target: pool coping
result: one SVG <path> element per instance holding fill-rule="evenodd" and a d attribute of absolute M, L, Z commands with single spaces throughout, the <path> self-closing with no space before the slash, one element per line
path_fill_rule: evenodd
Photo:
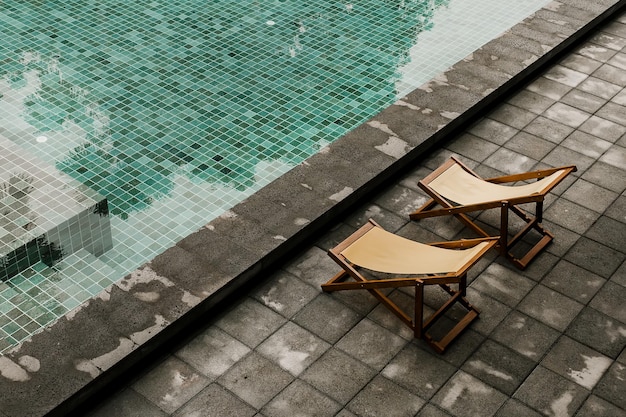
<path fill-rule="evenodd" d="M 626 0 L 605 0 L 589 4 L 584 0 L 554 1 L 378 114 L 197 231 L 14 349 L 0 356 L 0 416 L 59 416 L 78 412 L 82 406 L 95 400 L 99 394 L 127 378 L 193 330 L 194 326 L 216 314 L 226 300 L 244 291 L 309 243 L 377 191 L 411 167 L 431 150 L 478 118 L 509 93 L 532 79 L 543 69 L 626 5 Z"/>

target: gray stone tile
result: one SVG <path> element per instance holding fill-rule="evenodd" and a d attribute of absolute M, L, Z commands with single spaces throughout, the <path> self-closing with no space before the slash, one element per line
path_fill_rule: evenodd
<path fill-rule="evenodd" d="M 455 416 L 461 417 L 478 416 L 493 416 L 496 412 L 508 398 L 506 395 L 482 382 L 469 374 L 459 370 L 440 390 L 433 399 L 434 404 L 435 403 Z"/>
<path fill-rule="evenodd" d="M 596 112 L 596 116 L 606 119 L 615 123 L 619 125 L 624 129 L 626 129 L 626 106 L 621 105 L 614 102 L 607 102 L 601 109 Z"/>
<path fill-rule="evenodd" d="M 340 403 L 345 404 L 351 400 L 361 389 L 367 385 L 377 372 L 362 362 L 332 347 L 319 359 L 314 363 L 302 374 L 301 379 L 309 383 L 314 387 Z"/>
<path fill-rule="evenodd" d="M 544 77 L 551 80 L 564 84 L 570 87 L 575 87 L 587 78 L 588 74 L 560 65 L 554 65 L 543 74 Z"/>
<path fill-rule="evenodd" d="M 253 407 L 257 409 L 261 408 L 287 386 L 295 379 L 287 372 L 283 370 L 278 366 L 255 352 L 252 353 L 239 361 L 216 381 L 223 386 Z"/>
<path fill-rule="evenodd" d="M 120 392 L 92 411 L 86 414 L 86 417 L 117 417 L 121 416 L 130 417 L 165 417 L 167 414 L 145 398 L 133 390 L 127 388 Z"/>
<path fill-rule="evenodd" d="M 524 127 L 523 131 L 557 144 L 561 142 L 570 134 L 575 130 L 571 127 L 557 121 L 552 120 L 542 116 L 539 116 L 526 126 Z"/>
<path fill-rule="evenodd" d="M 329 257 L 325 251 L 317 247 L 313 246 L 285 266 L 286 270 L 314 288 L 320 288 L 319 286 L 327 281 L 335 275 L 341 268 Z"/>
<path fill-rule="evenodd" d="M 625 217 L 626 209 L 626 196 L 621 196 L 617 198 L 605 212 L 606 216 L 617 221 L 624 222 L 626 221 L 626 215 Z"/>
<path fill-rule="evenodd" d="M 267 282 L 252 292 L 251 296 L 268 307 L 280 314 L 288 318 L 292 316 L 305 305 L 319 294 L 319 287 L 315 288 L 305 283 L 297 278 L 293 275 L 283 270 L 279 271 L 269 278 Z"/>
<path fill-rule="evenodd" d="M 293 321 L 308 330 L 330 343 L 335 343 L 357 323 L 363 317 L 342 303 L 332 298 L 326 294 L 321 294 L 303 308 L 294 316 Z"/>
<path fill-rule="evenodd" d="M 540 283 L 575 300 L 585 304 L 593 297 L 606 281 L 605 279 L 589 271 L 563 260 L 561 260 L 544 278 Z"/>
<path fill-rule="evenodd" d="M 519 305 L 519 310 L 532 317 L 560 331 L 564 331 L 570 323 L 582 309 L 583 305 L 573 300 L 547 288 L 547 287 L 538 284 Z"/>
<path fill-rule="evenodd" d="M 560 64 L 566 67 L 589 75 L 590 74 L 602 65 L 602 63 L 596 60 L 577 54 L 571 54 L 566 57 L 560 61 Z"/>
<path fill-rule="evenodd" d="M 506 317 L 498 327 L 494 331 L 491 336 L 495 340 L 523 355 L 535 361 L 539 361 L 558 338 L 559 332 L 532 318 L 518 312 L 514 311 Z"/>
<path fill-rule="evenodd" d="M 621 87 L 615 84 L 594 77 L 590 77 L 582 82 L 577 88 L 588 93 L 595 95 L 601 98 L 609 100 L 610 99 L 621 90 Z"/>
<path fill-rule="evenodd" d="M 505 173 L 510 174 L 530 171 L 536 163 L 536 161 L 520 153 L 517 153 L 504 148 L 501 148 L 487 158 L 484 162 L 484 164 Z"/>
<path fill-rule="evenodd" d="M 540 417 L 541 415 L 537 411 L 533 410 L 529 407 L 517 400 L 513 399 L 509 399 L 497 412 L 496 417 Z"/>
<path fill-rule="evenodd" d="M 382 304 L 378 304 L 367 316 L 367 318 L 380 325 L 394 334 L 399 336 L 409 341 L 414 338 L 414 332 L 403 322 L 396 317 L 387 307 Z M 414 291 L 413 287 L 408 289 L 401 289 L 393 291 L 387 296 L 402 309 L 409 314 L 413 313 L 415 304 Z M 424 315 L 428 314 L 426 306 Z"/>
<path fill-rule="evenodd" d="M 584 401 L 588 395 L 588 391 L 582 387 L 564 378 L 539 365 L 532 373 L 512 397 L 539 411 L 544 415 L 563 416 L 572 416 Z"/>
<path fill-rule="evenodd" d="M 594 308 L 613 318 L 622 322 L 622 323 L 626 323 L 626 310 L 623 303 L 626 298 L 626 287 L 614 283 L 609 280 L 596 295 L 589 304 L 589 306 Z"/>
<path fill-rule="evenodd" d="M 566 334 L 573 339 L 588 346 L 609 357 L 616 358 L 626 345 L 626 325 L 613 318 L 606 315 L 593 308 L 585 307 L 567 329 Z"/>
<path fill-rule="evenodd" d="M 606 62 L 612 66 L 619 68 L 623 70 L 626 70 L 626 54 L 624 53 L 619 52 Z M 622 41 L 624 41 L 624 38 L 622 38 Z M 622 83 L 622 85 L 626 84 L 626 83 Z"/>
<path fill-rule="evenodd" d="M 581 177 L 582 178 L 595 184 L 613 191 L 620 194 L 626 189 L 626 171 L 612 165 L 601 162 L 595 162 L 592 166 L 583 173 Z"/>
<path fill-rule="evenodd" d="M 211 380 L 213 380 L 221 375 L 252 350 L 231 336 L 214 326 L 203 332 L 176 352 L 175 356 L 189 364 L 196 370 Z"/>
<path fill-rule="evenodd" d="M 626 234 L 626 223 L 602 215 L 592 226 L 587 232 L 585 236 L 618 251 L 625 252 L 623 239 Z"/>
<path fill-rule="evenodd" d="M 510 126 L 490 118 L 484 118 L 479 121 L 470 127 L 467 132 L 496 144 L 502 145 L 517 133 L 519 130 Z"/>
<path fill-rule="evenodd" d="M 614 250 L 598 243 L 598 242 L 582 237 L 576 243 L 565 256 L 565 259 L 577 265 L 594 272 L 603 277 L 608 279 L 611 275 L 619 266 L 625 258 L 623 253 Z"/>
<path fill-rule="evenodd" d="M 549 221 L 582 235 L 594 222 L 598 216 L 598 213 L 567 200 L 559 198 L 550 205 L 544 212 L 544 218 Z"/>
<path fill-rule="evenodd" d="M 371 204 L 361 208 L 351 215 L 346 218 L 345 222 L 356 229 L 367 223 L 368 220 L 372 219 L 385 229 L 391 232 L 395 232 L 405 224 L 407 223 L 408 218 L 404 216 L 400 216 L 376 204 Z M 403 182 L 402 186 L 411 189 L 417 189 L 417 181 L 410 186 L 406 186 Z"/>
<path fill-rule="evenodd" d="M 580 131 L 587 133 L 596 137 L 613 143 L 619 139 L 626 131 L 626 126 L 625 126 L 614 121 L 605 114 L 598 112 L 592 116 L 584 123 L 579 127 Z"/>
<path fill-rule="evenodd" d="M 618 51 L 626 46 L 626 38 L 621 37 L 610 34 L 605 32 L 599 31 L 592 36 L 589 41 L 608 49 L 612 49 Z"/>
<path fill-rule="evenodd" d="M 619 104 L 619 105 L 626 106 L 626 89 L 623 89 L 610 100 L 613 102 Z"/>
<path fill-rule="evenodd" d="M 518 304 L 535 285 L 533 281 L 523 276 L 519 273 L 496 263 L 492 263 L 481 275 L 472 282 L 472 288 L 489 295 L 498 301 L 508 306 L 513 307 Z"/>
<path fill-rule="evenodd" d="M 175 413 L 171 417 L 193 417 L 197 416 L 208 417 L 220 417 L 228 415 L 246 417 L 251 417 L 255 415 L 256 410 L 218 384 L 214 383 L 204 389 Z"/>
<path fill-rule="evenodd" d="M 506 125 L 517 129 L 521 129 L 536 118 L 536 114 L 527 110 L 505 103 L 503 103 L 490 113 L 489 117 Z"/>
<path fill-rule="evenodd" d="M 466 133 L 458 137 L 446 147 L 453 152 L 474 160 L 480 162 L 482 161 L 498 149 L 498 145 L 491 142 L 468 133 Z"/>
<path fill-rule="evenodd" d="M 601 98 L 588 93 L 577 89 L 574 89 L 565 96 L 559 101 L 573 107 L 592 114 L 602 107 L 606 102 L 605 100 Z"/>
<path fill-rule="evenodd" d="M 626 170 L 626 149 L 622 147 L 618 146 L 613 146 L 600 158 L 600 162 L 601 161 L 614 166 L 623 170 Z"/>
<path fill-rule="evenodd" d="M 288 320 L 283 317 L 269 308 L 250 298 L 246 298 L 230 310 L 214 324 L 218 327 L 237 339 L 251 348 L 255 347 L 285 323 Z"/>
<path fill-rule="evenodd" d="M 335 347 L 342 350 L 347 353 L 362 361 L 374 369 L 380 370 L 405 346 L 406 342 L 404 339 L 394 334 L 368 319 L 363 319 L 342 338 L 336 343 Z"/>
<path fill-rule="evenodd" d="M 606 62 L 617 53 L 615 50 L 593 43 L 589 42 L 583 44 L 578 50 L 579 54 L 592 59 L 602 62 Z"/>
<path fill-rule="evenodd" d="M 614 362 L 597 385 L 594 394 L 615 405 L 621 409 L 626 411 L 626 396 L 624 396 L 624 382 L 626 379 L 626 365 L 616 362 Z"/>
<path fill-rule="evenodd" d="M 562 195 L 563 197 L 582 206 L 595 211 L 600 214 L 604 212 L 615 200 L 618 196 L 618 194 L 612 191 L 600 187 L 583 179 L 577 179 Z"/>
<path fill-rule="evenodd" d="M 610 281 L 621 286 L 626 287 L 626 261 L 621 264 L 621 265 L 613 275 L 611 276 Z"/>
<path fill-rule="evenodd" d="M 526 87 L 527 90 L 546 97 L 556 101 L 561 99 L 565 94 L 570 91 L 572 87 L 566 85 L 543 77 L 539 77 L 535 80 Z"/>
<path fill-rule="evenodd" d="M 512 395 L 536 365 L 534 361 L 512 350 L 490 340 L 486 340 L 480 347 L 465 363 L 461 369 L 466 372 L 476 377 L 487 384 L 508 395 Z"/>
<path fill-rule="evenodd" d="M 320 357 L 331 345 L 305 329 L 292 322 L 288 322 L 257 347 L 255 350 L 293 375 L 298 376 L 312 363 Z"/>
<path fill-rule="evenodd" d="M 521 90 L 513 95 L 508 101 L 508 103 L 536 114 L 540 114 L 552 105 L 555 100 L 538 94 L 528 90 Z"/>
<path fill-rule="evenodd" d="M 557 121 L 571 127 L 576 128 L 582 125 L 591 115 L 589 112 L 584 111 L 563 103 L 564 102 L 557 102 L 542 114 L 545 117 L 552 120 Z"/>
<path fill-rule="evenodd" d="M 305 382 L 299 380 L 295 380 L 266 405 L 265 405 L 261 411 L 264 416 L 271 417 L 290 417 L 303 415 L 324 417 L 335 415 L 341 409 L 341 405 L 320 392 Z"/>
<path fill-rule="evenodd" d="M 429 351 L 419 348 L 414 344 L 408 344 L 387 364 L 380 374 L 405 388 L 412 393 L 424 399 L 430 399 L 449 378 L 456 372 L 456 368 L 439 357 L 441 356 L 431 350 Z"/>
<path fill-rule="evenodd" d="M 479 309 L 480 313 L 479 320 L 472 323 L 472 329 L 484 335 L 489 335 L 501 322 L 511 310 L 511 308 L 491 297 L 473 288 L 473 286 L 467 287 L 467 298 L 473 306 Z"/>
<path fill-rule="evenodd" d="M 405 187 L 395 185 L 389 188 L 375 198 L 374 202 L 378 205 L 402 217 L 407 218 L 409 214 L 423 205 L 428 199 L 424 193 Z"/>
<path fill-rule="evenodd" d="M 418 397 L 387 379 L 379 375 L 374 378 L 346 407 L 359 416 L 368 417 L 375 417 L 383 415 L 404 416 L 410 417 L 415 415 L 424 404 L 424 400 Z"/>
<path fill-rule="evenodd" d="M 548 153 L 554 149 L 555 145 L 554 143 L 530 134 L 524 131 L 521 131 L 506 143 L 505 147 L 517 153 L 523 154 L 535 160 L 542 160 Z"/>
<path fill-rule="evenodd" d="M 584 417 L 588 416 L 601 417 L 622 417 L 626 416 L 626 411 L 594 395 L 590 395 L 587 399 L 579 411 L 574 415 L 577 417 Z"/>
<path fill-rule="evenodd" d="M 587 389 L 592 390 L 611 364 L 612 360 L 598 352 L 563 335 L 542 361 L 541 365 Z"/>
<path fill-rule="evenodd" d="M 162 363 L 138 381 L 132 385 L 133 389 L 151 401 L 167 413 L 172 413 L 175 411 L 208 385 L 209 380 L 185 363 L 174 357 L 170 356 Z"/>
<path fill-rule="evenodd" d="M 606 150 L 610 148 L 611 143 L 590 134 L 577 130 L 565 139 L 561 144 L 563 146 L 579 153 L 595 159 L 599 158 Z"/>
<path fill-rule="evenodd" d="M 424 406 L 416 416 L 417 417 L 448 417 L 452 415 L 446 412 L 445 412 L 440 409 L 429 403 Z"/>
<path fill-rule="evenodd" d="M 626 61 L 623 57 L 624 54 L 620 54 L 618 53 L 609 60 L 608 63 L 603 65 L 593 73 L 593 76 L 616 85 L 625 86 L 626 84 L 626 72 L 625 68 L 620 68 L 620 66 L 626 66 Z"/>

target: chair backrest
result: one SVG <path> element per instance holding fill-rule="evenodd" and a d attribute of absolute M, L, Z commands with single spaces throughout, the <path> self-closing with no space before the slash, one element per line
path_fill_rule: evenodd
<path fill-rule="evenodd" d="M 527 184 L 511 186 L 507 185 L 495 184 L 484 180 L 468 172 L 457 164 L 453 164 L 427 184 L 428 186 L 447 200 L 463 205 L 476 204 L 494 201 L 502 201 L 525 197 L 539 194 L 543 194 L 551 189 L 554 184 L 559 181 L 564 170 L 557 171 L 552 174 L 541 179 Z"/>
<path fill-rule="evenodd" d="M 431 274 L 460 274 L 479 258 L 483 249 L 490 243 L 484 242 L 470 248 L 461 250 L 441 248 L 420 243 L 402 237 L 375 226 L 369 230 L 349 245 L 341 250 L 340 254 L 352 263 L 361 267 L 371 270 L 384 273 L 414 275 Z"/>

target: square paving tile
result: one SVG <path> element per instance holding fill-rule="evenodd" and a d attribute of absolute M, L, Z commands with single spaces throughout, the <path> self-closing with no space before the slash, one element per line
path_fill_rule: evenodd
<path fill-rule="evenodd" d="M 585 304 L 593 297 L 606 281 L 605 279 L 591 272 L 562 259 L 544 278 L 541 282 L 545 286 L 555 290 L 575 300 Z"/>
<path fill-rule="evenodd" d="M 572 263 L 591 271 L 605 278 L 609 278 L 617 269 L 625 259 L 625 255 L 621 252 L 616 251 L 593 240 L 582 237 L 574 245 L 565 256 L 565 259 Z"/>
<path fill-rule="evenodd" d="M 319 288 L 315 288 L 305 283 L 293 275 L 285 271 L 279 271 L 263 285 L 252 293 L 251 296 L 285 317 L 290 318 L 305 305 L 319 294 Z"/>
<path fill-rule="evenodd" d="M 439 391 L 433 399 L 433 402 L 457 417 L 482 416 L 489 416 L 494 415 L 499 408 L 503 405 L 508 398 L 505 394 L 493 388 L 467 373 L 459 370 Z"/>
<path fill-rule="evenodd" d="M 344 336 L 362 317 L 344 304 L 325 294 L 321 294 L 305 306 L 294 316 L 293 321 L 308 330 L 330 343 L 334 343 Z"/>
<path fill-rule="evenodd" d="M 499 145 L 503 145 L 505 143 L 519 131 L 519 130 L 510 126 L 490 118 L 485 118 L 470 127 L 467 131 L 468 132 L 474 135 Z"/>
<path fill-rule="evenodd" d="M 597 385 L 594 394 L 606 400 L 624 410 L 626 410 L 626 397 L 624 394 L 624 387 L 626 379 L 626 365 L 616 362 L 614 362 Z"/>
<path fill-rule="evenodd" d="M 239 361 L 217 380 L 218 383 L 228 389 L 254 408 L 260 409 L 295 379 L 291 375 L 269 360 L 254 352 L 249 355 Z"/>
<path fill-rule="evenodd" d="M 290 417 L 307 415 L 314 416 L 328 416 L 335 415 L 341 409 L 341 405 L 306 383 L 300 380 L 295 380 L 266 405 L 261 410 L 262 415 L 268 417 Z"/>
<path fill-rule="evenodd" d="M 164 417 L 169 415 L 149 401 L 143 396 L 139 394 L 135 391 L 127 388 L 114 396 L 113 398 L 94 410 L 87 415 L 90 417 L 117 417 L 121 416 L 130 417 Z"/>
<path fill-rule="evenodd" d="M 348 403 L 378 372 L 356 359 L 337 349 L 331 348 L 315 362 L 301 375 L 301 379 L 309 383 L 314 387 L 340 403 Z"/>
<path fill-rule="evenodd" d="M 368 319 L 363 319 L 340 340 L 336 343 L 336 347 L 362 361 L 373 368 L 379 370 L 383 369 L 388 362 L 406 345 L 407 341 Z"/>
<path fill-rule="evenodd" d="M 563 141 L 561 145 L 582 154 L 596 159 L 602 155 L 606 150 L 610 148 L 611 143 L 605 140 L 579 130 L 576 130 Z"/>
<path fill-rule="evenodd" d="M 408 344 L 404 349 L 397 354 L 381 372 L 382 375 L 407 389 L 421 398 L 430 399 L 437 391 L 456 371 L 456 367 L 451 365 L 443 360 L 437 353 L 418 348 L 415 344 Z"/>
<path fill-rule="evenodd" d="M 532 318 L 515 311 L 506 317 L 503 321 L 494 331 L 491 336 L 495 340 L 525 356 L 535 361 L 539 361 L 553 344 L 559 336 L 559 332 Z"/>
<path fill-rule="evenodd" d="M 620 353 L 626 344 L 626 325 L 613 318 L 602 313 L 593 308 L 586 307 L 576 318 L 568 328 L 566 334 L 570 337 L 612 358 L 616 358 Z"/>
<path fill-rule="evenodd" d="M 544 215 L 545 219 L 580 234 L 584 233 L 593 223 L 598 218 L 598 213 L 567 200 L 559 198 L 544 211 Z"/>
<path fill-rule="evenodd" d="M 560 143 L 569 135 L 574 131 L 574 128 L 545 117 L 539 116 L 526 126 L 524 127 L 523 131 L 556 144 Z"/>
<path fill-rule="evenodd" d="M 598 116 L 599 115 L 593 115 L 580 126 L 579 130 L 582 132 L 587 133 L 595 137 L 600 138 L 609 142 L 614 143 L 626 132 L 626 126 L 614 122 Z"/>
<path fill-rule="evenodd" d="M 256 414 L 256 410 L 218 384 L 214 383 L 204 389 L 175 413 L 174 412 L 173 417 L 191 417 L 195 416 L 210 417 L 220 417 L 228 415 L 246 417 L 251 417 Z"/>
<path fill-rule="evenodd" d="M 221 375 L 237 362 L 251 351 L 251 349 L 239 341 L 218 328 L 214 326 L 209 328 L 199 335 L 176 352 L 175 356 L 181 359 L 192 366 L 205 376 L 213 380 Z"/>
<path fill-rule="evenodd" d="M 489 295 L 500 302 L 509 306 L 513 307 L 519 303 L 534 286 L 535 282 L 525 277 L 518 272 L 493 262 L 487 269 L 476 278 L 471 284 L 472 288 Z"/>
<path fill-rule="evenodd" d="M 560 331 L 564 331 L 570 323 L 576 316 L 583 307 L 583 305 L 542 285 L 537 285 L 519 305 L 519 310 L 524 313 Z"/>
<path fill-rule="evenodd" d="M 168 357 L 163 363 L 133 384 L 132 388 L 158 406 L 167 413 L 172 413 L 188 401 L 208 385 L 209 380 L 187 364 L 174 357 Z"/>
<path fill-rule="evenodd" d="M 541 365 L 591 391 L 611 364 L 613 360 L 586 346 L 581 344 L 566 336 L 562 336 L 542 361 Z"/>
<path fill-rule="evenodd" d="M 614 283 L 609 280 L 596 295 L 588 305 L 598 310 L 609 316 L 614 318 L 626 324 L 626 308 L 624 308 L 624 300 L 626 300 L 626 287 Z"/>
<path fill-rule="evenodd" d="M 626 414 L 624 410 L 605 400 L 592 394 L 585 402 L 579 411 L 577 412 L 576 417 L 583 417 L 587 416 L 600 417 L 611 417 L 622 416 Z"/>
<path fill-rule="evenodd" d="M 224 315 L 215 323 L 218 327 L 245 344 L 251 348 L 255 347 L 285 323 L 288 320 L 268 307 L 251 298 L 247 297 Z"/>
<path fill-rule="evenodd" d="M 541 417 L 542 415 L 519 401 L 514 399 L 510 399 L 497 411 L 496 417 Z"/>
<path fill-rule="evenodd" d="M 292 322 L 288 322 L 257 347 L 256 350 L 264 356 L 295 376 L 299 375 L 328 349 L 331 345 L 312 333 Z"/>
<path fill-rule="evenodd" d="M 624 246 L 624 236 L 626 236 L 626 224 L 622 218 L 622 222 L 606 216 L 601 216 L 590 228 L 585 235 L 587 237 L 603 244 L 617 251 L 624 253 L 626 253 L 626 249 Z"/>
<path fill-rule="evenodd" d="M 618 194 L 612 191 L 599 187 L 596 185 L 583 179 L 577 179 L 562 195 L 562 197 L 582 206 L 595 211 L 599 214 L 603 213 L 615 200 L 618 196 Z"/>
<path fill-rule="evenodd" d="M 480 347 L 463 365 L 462 370 L 476 377 L 489 385 L 510 396 L 519 386 L 530 373 L 536 364 L 534 361 L 502 345 L 487 339 Z"/>
<path fill-rule="evenodd" d="M 415 415 L 420 409 L 424 405 L 425 401 L 389 380 L 379 375 L 374 378 L 347 406 L 347 409 L 359 416 L 368 417 L 376 417 L 386 415 L 411 417 Z"/>
<path fill-rule="evenodd" d="M 317 247 L 313 246 L 301 255 L 285 266 L 286 270 L 314 288 L 318 288 L 321 293 L 320 285 L 324 283 L 334 276 L 341 268 L 329 257 L 325 251 Z"/>
<path fill-rule="evenodd" d="M 518 400 L 541 412 L 543 415 L 552 416 L 571 416 L 581 405 L 588 396 L 588 391 L 582 387 L 541 366 L 538 366 L 525 381 L 513 397 Z"/>
<path fill-rule="evenodd" d="M 511 104 L 537 114 L 540 114 L 548 108 L 553 104 L 554 104 L 554 100 L 544 96 L 540 95 L 528 90 L 521 90 L 512 96 L 507 102 Z"/>
<path fill-rule="evenodd" d="M 593 183 L 621 194 L 626 188 L 626 171 L 611 165 L 599 161 L 594 164 L 582 174 L 582 178 Z"/>

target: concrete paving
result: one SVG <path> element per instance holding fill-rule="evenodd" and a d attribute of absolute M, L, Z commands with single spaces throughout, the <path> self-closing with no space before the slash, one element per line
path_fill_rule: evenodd
<path fill-rule="evenodd" d="M 406 174 L 351 214 L 237 301 L 193 336 L 88 412 L 88 417 L 131 416 L 458 416 L 626 416 L 626 249 L 623 245 L 626 229 L 626 14 L 621 13 L 536 79 L 514 93 L 457 136 L 437 146 Z M 371 218 L 397 234 L 424 242 L 468 237 L 468 231 L 455 219 L 441 218 L 410 222 L 407 215 L 427 199 L 416 183 L 451 155 L 457 155 L 480 175 L 490 176 L 575 163 L 579 169 L 554 191 L 546 202 L 544 225 L 556 235 L 555 241 L 524 272 L 513 267 L 494 252 L 471 270 L 468 299 L 481 310 L 481 315 L 444 355 L 438 355 L 366 292 L 325 294 L 319 286 L 339 270 L 325 252 Z M 404 291 L 396 291 L 390 295 L 401 303 L 412 300 Z M 496 228 L 496 218 L 486 212 L 478 220 Z"/>

